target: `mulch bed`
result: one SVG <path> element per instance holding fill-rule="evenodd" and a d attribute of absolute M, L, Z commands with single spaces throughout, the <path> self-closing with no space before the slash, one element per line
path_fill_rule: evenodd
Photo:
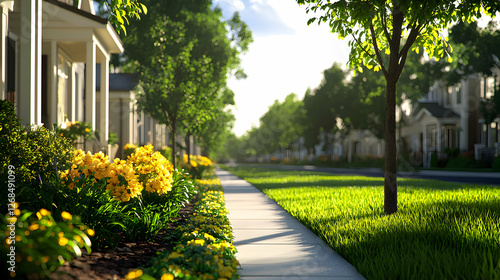
<path fill-rule="evenodd" d="M 120 243 L 115 250 L 97 249 L 93 249 L 91 254 L 84 253 L 82 257 L 73 260 L 58 268 L 50 277 L 50 279 L 59 280 L 95 280 L 122 279 L 131 269 L 135 269 L 145 265 L 159 252 L 173 249 L 175 241 L 170 239 L 166 240 L 166 238 L 178 225 L 183 223 L 188 216 L 193 212 L 193 203 L 185 206 L 179 213 L 179 217 L 165 229 L 159 232 L 154 242 L 138 242 Z"/>

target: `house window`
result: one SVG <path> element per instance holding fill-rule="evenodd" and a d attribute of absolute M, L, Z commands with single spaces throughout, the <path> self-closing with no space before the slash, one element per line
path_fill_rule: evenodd
<path fill-rule="evenodd" d="M 486 77 L 481 80 L 481 98 L 485 98 L 488 99 L 492 97 L 494 93 L 495 79 L 492 77 Z"/>
<path fill-rule="evenodd" d="M 443 94 L 445 95 L 444 98 L 444 105 L 447 106 L 451 105 L 451 97 L 453 93 L 453 87 L 449 86 L 451 87 L 447 87 L 447 89 L 445 93 Z"/>
<path fill-rule="evenodd" d="M 456 100 L 456 104 L 460 104 L 461 102 L 461 93 L 462 95 L 461 89 L 461 85 L 460 83 L 456 85 L 455 88 Z"/>
<path fill-rule="evenodd" d="M 457 144 L 456 137 L 457 133 L 456 132 L 456 127 L 454 126 L 447 126 L 445 129 L 445 138 L 444 140 L 445 146 L 444 148 L 452 149 L 456 148 L 456 142 Z"/>

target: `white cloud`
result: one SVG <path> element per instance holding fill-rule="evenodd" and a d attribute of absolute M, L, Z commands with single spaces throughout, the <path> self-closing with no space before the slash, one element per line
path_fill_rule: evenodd
<path fill-rule="evenodd" d="M 250 50 L 242 59 L 242 65 L 249 78 L 242 80 L 229 79 L 228 85 L 235 93 L 236 110 L 232 110 L 236 117 L 234 131 L 236 135 L 241 135 L 254 125 L 258 125 L 260 117 L 267 112 L 269 106 L 277 99 L 281 101 L 290 93 L 296 93 L 301 100 L 307 88 L 316 88 L 321 81 L 323 70 L 327 69 L 335 62 L 346 63 L 349 53 L 346 41 L 339 41 L 335 35 L 330 32 L 327 25 L 321 26 L 314 25 L 307 26 L 308 16 L 303 6 L 299 6 L 295 1 L 285 0 L 250 0 L 245 2 L 247 7 L 254 5 L 261 9 L 274 12 L 275 19 L 269 23 L 268 29 L 275 29 L 271 33 L 255 32 L 254 28 L 263 28 L 255 23 L 266 14 L 245 14 L 256 18 L 247 19 L 243 18 L 254 32 L 254 42 L 250 46 Z M 270 26 L 270 24 L 279 24 L 280 26 Z"/>
<path fill-rule="evenodd" d="M 245 9 L 245 7 L 244 3 L 240 0 L 214 0 L 213 3 L 213 4 L 218 5 L 220 5 L 222 9 L 231 13 L 231 14 L 237 11 L 241 11 Z"/>

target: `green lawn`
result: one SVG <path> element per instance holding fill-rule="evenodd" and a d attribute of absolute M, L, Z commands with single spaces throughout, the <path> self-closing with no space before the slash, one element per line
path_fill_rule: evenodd
<path fill-rule="evenodd" d="M 356 176 L 340 176 L 323 173 L 274 170 L 259 168 L 226 168 L 236 175 L 247 180 L 260 189 L 329 244 L 337 252 L 356 267 L 358 271 L 368 279 L 500 279 L 500 187 L 460 184 L 429 180 L 413 179 L 398 179 L 399 211 L 393 215 L 385 215 L 383 209 L 383 178 Z"/>

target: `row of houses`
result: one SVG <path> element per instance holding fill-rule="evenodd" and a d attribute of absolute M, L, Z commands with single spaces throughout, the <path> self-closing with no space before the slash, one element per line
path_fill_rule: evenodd
<path fill-rule="evenodd" d="M 499 65 L 492 69 L 493 75 L 488 77 L 478 74 L 470 75 L 464 78 L 458 84 L 449 85 L 444 81 L 436 81 L 426 95 L 417 102 L 413 104 L 406 102 L 398 110 L 397 140 L 398 154 L 409 157 L 410 163 L 417 166 L 431 167 L 431 159 L 434 155 L 436 159 L 446 161 L 453 155 L 461 154 L 487 162 L 492 162 L 494 157 L 500 155 L 500 116 L 496 116 L 491 123 L 487 123 L 481 112 L 481 103 L 491 99 L 495 92 L 495 86 L 499 86 L 498 77 L 500 73 Z M 272 157 L 280 159 L 287 157 L 302 160 L 310 160 L 321 156 L 337 161 L 344 160 L 348 162 L 365 159 L 382 158 L 385 152 L 384 141 L 368 130 L 353 129 L 346 134 L 340 133 L 320 135 L 320 139 L 325 139 L 313 149 L 308 150 L 304 148 L 303 138 L 294 147 L 295 152 L 280 151 L 256 160 L 267 161 Z"/>
<path fill-rule="evenodd" d="M 476 159 L 491 162 L 494 156 L 500 155 L 500 119 L 498 115 L 490 124 L 486 123 L 480 109 L 481 102 L 493 98 L 495 87 L 499 85 L 496 77 L 500 74 L 500 69 L 496 66 L 493 70 L 493 76 L 485 77 L 479 74 L 471 75 L 463 79 L 459 83 L 449 86 L 445 81 L 438 81 L 432 86 L 424 97 L 414 104 L 407 103 L 406 108 L 399 110 L 400 121 L 398 127 L 398 155 L 409 155 L 412 163 L 419 166 L 430 167 L 432 154 L 439 159 L 446 159 L 451 154 L 468 154 Z M 340 133 L 330 136 L 329 148 L 325 150 L 326 143 L 322 143 L 316 146 L 314 154 L 330 156 L 333 160 L 343 158 L 349 162 L 357 159 L 378 158 L 384 156 L 384 140 L 378 138 L 368 130 L 353 130 L 343 137 Z"/>
<path fill-rule="evenodd" d="M 17 116 L 28 126 L 44 126 L 48 128 L 76 121 L 90 123 L 93 130 L 99 131 L 99 141 L 87 141 L 78 144 L 78 147 L 92 152 L 103 151 L 111 157 L 122 156 L 122 148 L 127 143 L 143 144 L 150 143 L 157 147 L 167 146 L 169 142 L 169 135 L 166 126 L 142 112 L 137 111 L 134 103 L 138 81 L 137 74 L 110 73 L 109 63 L 111 55 L 124 52 L 124 48 L 119 36 L 108 20 L 95 15 L 93 0 L 69 0 L 0 0 L 0 9 L 2 13 L 0 28 L 3 35 L 0 39 L 0 98 L 14 103 Z M 108 136 L 111 131 L 118 136 L 118 147 L 109 145 Z M 195 147 L 194 152 L 199 154 L 199 149 Z"/>

